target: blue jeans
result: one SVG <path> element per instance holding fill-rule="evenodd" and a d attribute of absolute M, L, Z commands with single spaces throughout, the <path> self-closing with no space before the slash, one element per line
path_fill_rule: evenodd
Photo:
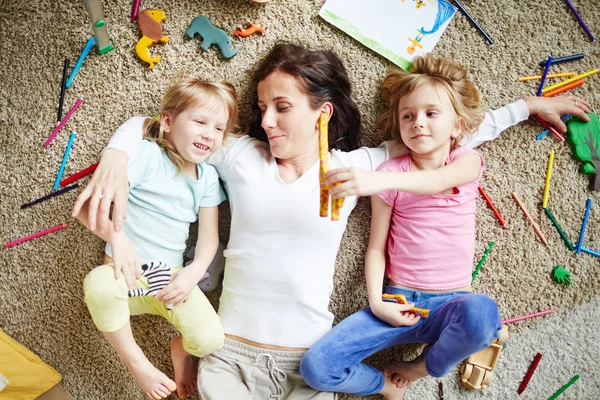
<path fill-rule="evenodd" d="M 361 362 L 366 358 L 384 349 L 401 344 L 410 343 L 426 343 L 432 346 L 426 350 L 425 363 L 427 371 L 431 376 L 438 377 L 445 375 L 456 365 L 469 356 L 489 346 L 493 340 L 499 337 L 499 331 L 502 326 L 497 304 L 487 296 L 464 291 L 433 294 L 405 289 L 389 285 L 384 292 L 391 294 L 404 294 L 409 303 L 414 303 L 416 307 L 430 309 L 429 317 L 421 320 L 413 326 L 393 327 L 377 318 L 369 308 L 363 309 L 345 319 L 338 324 L 306 353 L 301 362 L 300 371 L 307 384 L 316 390 L 363 395 L 375 394 L 381 391 L 384 385 L 384 377 L 382 372 Z"/>

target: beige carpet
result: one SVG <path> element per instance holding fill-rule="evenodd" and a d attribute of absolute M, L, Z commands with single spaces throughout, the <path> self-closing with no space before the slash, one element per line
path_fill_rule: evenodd
<path fill-rule="evenodd" d="M 345 61 L 365 123 L 364 145 L 377 145 L 386 135 L 379 133 L 375 122 L 383 107 L 377 88 L 390 64 L 316 16 L 324 0 L 275 0 L 264 6 L 251 5 L 249 0 L 142 1 L 142 7 L 166 9 L 165 31 L 172 41 L 152 50 L 163 58 L 153 71 L 145 72 L 133 49 L 140 32 L 129 21 L 131 1 L 105 0 L 105 13 L 115 50 L 103 57 L 92 51 L 65 97 L 66 110 L 81 96 L 86 101 L 48 149 L 41 146 L 56 124 L 56 113 L 63 60 L 67 55 L 73 65 L 92 29 L 82 2 L 5 0 L 0 4 L 0 239 L 3 243 L 61 223 L 70 223 L 69 229 L 0 252 L 0 327 L 35 352 L 64 375 L 64 386 L 78 399 L 144 399 L 132 379 L 95 328 L 82 301 L 81 279 L 101 260 L 103 244 L 69 216 L 76 191 L 22 211 L 18 206 L 50 192 L 71 130 L 78 133 L 65 172 L 67 176 L 97 161 L 112 132 L 128 117 L 156 112 L 162 90 L 170 78 L 179 71 L 201 73 L 208 79 L 228 79 L 238 85 L 242 100 L 250 101 L 248 90 L 249 69 L 279 39 L 296 40 L 309 46 L 332 49 Z M 550 136 L 537 143 L 533 137 L 543 129 L 538 122 L 527 122 L 504 133 L 500 139 L 480 147 L 488 166 L 482 183 L 509 224 L 504 231 L 482 201 L 477 222 L 477 259 L 493 239 L 496 243 L 475 283 L 475 289 L 496 299 L 505 318 L 550 308 L 556 309 L 554 328 L 542 329 L 543 319 L 510 325 L 515 342 L 509 342 L 494 383 L 482 394 L 468 393 L 458 387 L 456 370 L 444 378 L 447 398 L 517 398 L 516 389 L 534 354 L 553 345 L 542 361 L 557 368 L 540 368 L 525 397 L 533 399 L 546 398 L 578 372 L 583 378 L 561 398 L 595 399 L 600 397 L 597 341 L 589 336 L 599 331 L 600 266 L 597 257 L 570 254 L 537 205 L 542 195 L 548 151 L 556 150 L 550 207 L 571 239 L 577 239 L 587 197 L 594 199 L 585 245 L 600 251 L 599 196 L 588 190 L 589 177 L 578 172 L 579 164 L 572 158 L 570 149 Z M 460 13 L 455 16 L 434 53 L 452 57 L 470 69 L 488 107 L 494 108 L 536 91 L 535 83 L 518 83 L 518 76 L 539 73 L 538 62 L 550 54 L 557 57 L 583 51 L 587 58 L 554 69 L 584 71 L 600 66 L 598 45 L 590 42 L 563 1 L 505 0 L 476 0 L 463 2 L 497 43 L 490 47 Z M 365 306 L 367 300 L 362 269 L 369 222 L 369 203 L 363 200 L 354 212 L 339 253 L 332 308 L 338 320 Z M 234 41 L 241 53 L 228 62 L 215 51 L 204 53 L 199 47 L 199 41 L 183 37 L 188 24 L 197 15 L 205 15 L 230 33 L 247 19 L 270 26 L 266 36 Z M 135 318 L 134 333 L 152 361 L 160 368 L 171 374 L 167 343 L 174 330 L 157 318 Z M 544 247 L 509 194 L 516 189 L 550 241 L 550 249 Z M 578 0 L 574 3 L 593 32 L 600 37 L 600 10 L 597 1 Z M 575 92 L 589 100 L 594 110 L 600 107 L 600 76 L 593 76 Z M 435 398 L 436 379 L 425 379 L 409 392 L 408 399 Z M 571 287 L 557 286 L 550 278 L 550 270 L 559 263 L 573 272 Z M 386 352 L 373 360 L 379 366 L 415 355 L 414 348 Z M 227 238 L 227 212 L 223 215 L 223 238 Z M 571 318 L 577 307 L 585 318 Z M 250 106 L 247 101 L 242 107 L 246 117 Z M 218 292 L 210 296 L 216 305 Z"/>

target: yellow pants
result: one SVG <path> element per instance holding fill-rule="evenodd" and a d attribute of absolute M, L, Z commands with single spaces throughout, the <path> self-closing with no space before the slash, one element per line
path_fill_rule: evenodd
<path fill-rule="evenodd" d="M 35 399 L 61 381 L 61 375 L 52 368 L 46 364 L 36 355 L 7 335 L 0 328 L 0 373 L 8 380 L 8 384 L 0 393 L 0 399 L 5 400 L 31 400 Z"/>
<path fill-rule="evenodd" d="M 150 314 L 160 315 L 169 321 L 182 335 L 184 349 L 189 353 L 195 356 L 200 357 L 210 354 L 222 347 L 224 340 L 224 334 L 220 319 L 206 297 L 196 285 L 193 289 L 185 302 L 171 310 L 167 309 L 165 304 L 152 296 L 129 297 L 127 284 L 123 275 L 115 280 L 113 264 L 106 264 L 93 269 L 84 280 L 84 298 L 93 320 L 98 329 L 103 332 L 114 332 L 126 325 L 131 315 Z M 148 288 L 148 281 L 144 276 L 136 281 L 136 288 Z M 178 267 L 171 270 L 172 275 L 183 267 Z"/>

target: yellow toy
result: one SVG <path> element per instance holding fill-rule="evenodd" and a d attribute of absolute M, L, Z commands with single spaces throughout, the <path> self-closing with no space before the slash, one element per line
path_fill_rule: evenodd
<path fill-rule="evenodd" d="M 397 301 L 397 303 L 402 304 L 407 304 L 407 301 L 405 296 L 401 294 L 391 295 L 393 294 L 383 294 L 381 299 L 392 299 Z M 413 307 L 408 311 L 415 313 L 422 314 L 423 318 L 427 318 L 429 315 L 430 310 L 429 309 L 417 308 Z"/>
<path fill-rule="evenodd" d="M 500 337 L 493 341 L 489 347 L 468 357 L 460 369 L 461 379 L 461 383 L 466 389 L 480 391 L 486 388 L 492 380 L 493 372 L 499 358 L 501 349 L 508 337 L 508 330 L 505 325 L 500 331 Z"/>
<path fill-rule="evenodd" d="M 325 185 L 325 175 L 330 170 L 329 157 L 328 134 L 328 114 L 322 113 L 319 120 L 319 146 L 320 168 L 319 181 L 320 179 L 320 217 L 327 217 L 329 209 L 329 193 L 330 187 Z M 344 198 L 335 198 L 331 197 L 331 204 L 332 208 L 331 219 L 333 221 L 338 221 L 340 211 L 344 203 Z"/>
<path fill-rule="evenodd" d="M 169 39 L 168 37 L 163 35 L 162 24 L 166 18 L 165 12 L 161 10 L 143 10 L 138 16 L 138 22 L 142 35 L 135 48 L 136 53 L 141 60 L 149 63 L 147 70 L 153 69 L 154 65 L 159 62 L 161 58 L 160 56 L 152 57 L 149 48 L 156 43 L 167 43 Z"/>

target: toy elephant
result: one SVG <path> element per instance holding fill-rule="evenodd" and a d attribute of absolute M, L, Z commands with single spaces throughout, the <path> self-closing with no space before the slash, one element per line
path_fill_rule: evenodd
<path fill-rule="evenodd" d="M 201 48 L 207 52 L 212 44 L 217 45 L 225 58 L 230 59 L 238 53 L 239 49 L 237 48 L 232 48 L 232 43 L 230 38 L 225 31 L 214 26 L 206 16 L 199 16 L 194 18 L 186 32 L 188 37 L 193 38 L 197 33 L 202 39 Z"/>

